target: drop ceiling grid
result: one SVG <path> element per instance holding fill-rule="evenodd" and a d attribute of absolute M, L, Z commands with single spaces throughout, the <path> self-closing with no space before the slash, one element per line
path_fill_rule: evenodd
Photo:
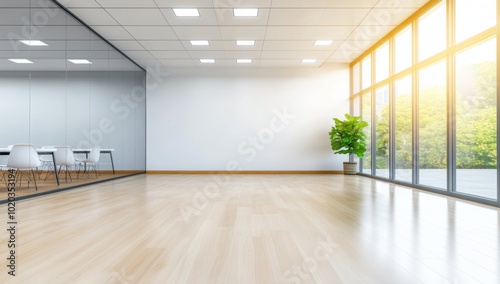
<path fill-rule="evenodd" d="M 264 0 L 74 0 L 63 0 L 58 1 L 128 55 L 142 65 L 157 61 L 168 67 L 183 66 L 202 66 L 198 59 L 205 58 L 214 58 L 218 62 L 214 66 L 236 66 L 236 58 L 252 58 L 254 62 L 244 66 L 320 66 L 326 62 L 349 63 L 429 0 L 400 0 L 399 13 L 392 13 L 387 21 L 382 21 L 376 16 L 385 15 L 393 8 L 393 0 Z M 231 14 L 234 7 L 259 7 L 259 16 L 255 18 L 236 18 Z M 171 8 L 198 8 L 201 16 L 194 18 L 175 17 Z M 252 47 L 234 45 L 237 39 L 256 40 L 256 45 Z M 210 40 L 210 46 L 191 46 L 188 40 Z M 331 46 L 314 46 L 314 40 L 334 40 Z M 317 58 L 317 63 L 305 65 L 300 63 L 302 58 Z M 374 29 L 379 32 L 368 39 L 361 37 L 369 29 Z M 108 14 L 110 18 L 103 18 L 103 10 Z"/>

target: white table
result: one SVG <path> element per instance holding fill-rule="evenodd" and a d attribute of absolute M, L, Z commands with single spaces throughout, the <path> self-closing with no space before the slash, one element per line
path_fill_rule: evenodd
<path fill-rule="evenodd" d="M 113 152 L 115 151 L 115 149 L 100 149 L 100 153 L 103 154 L 109 154 L 110 156 L 113 173 L 114 175 L 115 173 L 114 163 L 112 153 Z M 90 153 L 91 149 L 72 149 L 73 153 L 76 154 L 86 154 L 86 158 L 88 158 L 88 154 Z"/>
<path fill-rule="evenodd" d="M 58 150 L 54 149 L 36 149 L 38 155 L 50 155 L 52 156 L 52 160 L 54 164 L 54 171 L 58 187 L 60 185 L 58 173 L 55 160 L 55 156 L 54 153 Z M 0 156 L 6 156 L 10 155 L 11 149 L 12 148 L 0 148 Z"/>

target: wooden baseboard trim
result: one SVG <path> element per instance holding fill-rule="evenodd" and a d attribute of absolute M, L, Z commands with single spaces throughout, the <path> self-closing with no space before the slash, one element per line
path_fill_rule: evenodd
<path fill-rule="evenodd" d="M 343 170 L 235 170 L 231 171 L 213 170 L 148 170 L 145 174 L 343 174 Z"/>

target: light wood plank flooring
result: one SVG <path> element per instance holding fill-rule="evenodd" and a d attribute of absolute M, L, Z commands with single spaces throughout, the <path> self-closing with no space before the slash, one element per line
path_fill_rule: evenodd
<path fill-rule="evenodd" d="M 5 229 L 0 232 L 0 283 L 227 283 L 231 284 L 254 283 L 500 283 L 500 210 L 494 208 L 357 176 L 328 175 L 140 175 L 23 201 L 17 203 L 18 233 L 17 277 L 8 276 L 6 264 L 8 235 Z M 1 226 L 7 227 L 7 205 L 0 205 Z"/>

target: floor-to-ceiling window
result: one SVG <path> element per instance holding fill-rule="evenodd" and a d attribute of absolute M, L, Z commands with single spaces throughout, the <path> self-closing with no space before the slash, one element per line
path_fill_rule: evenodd
<path fill-rule="evenodd" d="M 466 0 L 449 0 L 445 1 L 431 1 L 352 63 L 352 109 L 371 125 L 366 129 L 368 136 L 368 150 L 360 166 L 361 173 L 419 186 L 428 189 L 498 205 L 497 156 L 498 123 L 497 118 L 498 97 L 497 52 L 497 0 L 470 1 Z"/>

